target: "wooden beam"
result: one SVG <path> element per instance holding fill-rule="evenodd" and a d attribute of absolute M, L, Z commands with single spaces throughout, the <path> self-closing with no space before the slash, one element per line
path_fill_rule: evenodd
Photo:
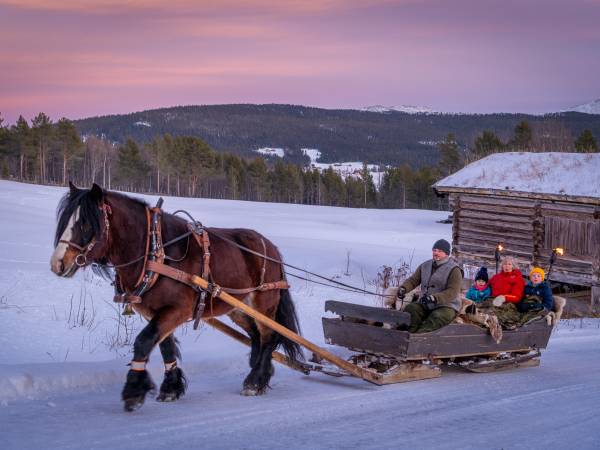
<path fill-rule="evenodd" d="M 509 190 L 502 190 L 482 188 L 470 188 L 435 186 L 434 189 L 438 195 L 446 195 L 452 193 L 458 193 L 478 195 L 482 195 L 495 196 L 507 198 L 514 198 L 537 199 L 549 201 L 555 201 L 567 203 L 580 203 L 594 205 L 600 205 L 600 198 L 596 197 L 571 196 L 567 195 L 546 194 Z"/>
<path fill-rule="evenodd" d="M 522 224 L 530 225 L 533 220 L 533 215 L 524 216 L 520 216 L 508 215 L 495 210 L 480 211 L 472 210 L 468 210 L 463 207 L 459 212 L 459 217 L 481 219 L 486 220 L 490 220 L 499 222 L 503 223 L 505 222 L 509 223 Z"/>
<path fill-rule="evenodd" d="M 211 318 L 204 319 L 205 323 L 231 337 L 239 342 L 251 347 L 251 341 L 249 337 L 213 317 Z M 298 361 L 291 361 L 288 357 L 281 353 L 273 350 L 272 356 L 274 360 L 290 368 L 301 372 L 307 375 L 310 373 L 310 369 Z"/>
<path fill-rule="evenodd" d="M 364 320 L 374 322 L 386 323 L 392 326 L 410 325 L 411 316 L 405 312 L 392 309 L 386 309 L 378 307 L 367 306 L 332 300 L 328 300 L 325 304 L 325 311 L 329 311 L 341 316 Z"/>
<path fill-rule="evenodd" d="M 297 334 L 225 292 L 219 291 L 217 297 L 226 303 L 248 315 L 260 323 L 294 342 L 318 355 L 320 357 L 355 376 L 378 385 L 381 385 L 382 376 L 376 372 L 368 370 L 358 367 L 318 346 Z M 189 278 L 191 282 L 203 289 L 208 290 L 215 287 L 199 276 L 194 275 L 190 275 Z M 161 264 L 152 263 L 152 270 L 161 274 Z"/>

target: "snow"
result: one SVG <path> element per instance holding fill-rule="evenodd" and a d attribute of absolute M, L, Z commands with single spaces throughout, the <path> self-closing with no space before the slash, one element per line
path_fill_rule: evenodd
<path fill-rule="evenodd" d="M 596 100 L 586 103 L 575 106 L 566 110 L 567 111 L 573 111 L 582 113 L 593 114 L 600 114 L 600 99 L 596 99 Z"/>
<path fill-rule="evenodd" d="M 307 155 L 309 157 L 311 164 L 316 163 L 319 158 L 321 157 L 321 153 L 318 149 L 306 148 L 302 148 L 301 150 L 303 154 Z"/>
<path fill-rule="evenodd" d="M 254 150 L 258 153 L 269 156 L 276 156 L 282 158 L 284 158 L 283 157 L 285 153 L 283 148 L 276 148 L 264 147 L 256 150 Z"/>
<path fill-rule="evenodd" d="M 486 374 L 471 374 L 452 369 L 445 370 L 442 378 L 378 387 L 354 378 L 333 378 L 318 374 L 304 376 L 278 365 L 267 396 L 252 398 L 238 395 L 247 372 L 247 348 L 206 326 L 194 332 L 189 324 L 177 331 L 183 355 L 182 366 L 188 377 L 190 388 L 184 399 L 172 404 L 156 403 L 151 396 L 141 410 L 127 415 L 121 409 L 120 394 L 130 354 L 129 346 L 113 347 L 119 315 L 112 302 L 112 287 L 85 271 L 70 279 L 57 278 L 49 269 L 56 205 L 66 189 L 0 181 L 0 326 L 0 441 L 3 449 L 126 448 L 293 448 L 597 448 L 600 436 L 597 406 L 600 399 L 600 323 L 596 320 L 562 322 L 553 333 L 548 350 L 544 352 L 541 367 Z M 448 213 L 416 210 L 371 210 L 165 197 L 164 210 L 187 209 L 207 226 L 248 227 L 262 232 L 279 247 L 287 262 L 370 290 L 381 264 L 397 266 L 408 261 L 413 268 L 430 255 L 431 243 L 440 238 L 451 239 L 451 226 L 435 223 Z M 332 299 L 375 305 L 375 299 L 289 278 L 304 337 L 324 346 L 321 324 L 325 300 Z M 148 367 L 155 382 L 160 383 L 163 371 L 159 353 L 156 349 Z M 136 316 L 127 325 L 138 332 L 145 324 Z M 325 347 L 343 357 L 349 353 L 344 348 Z M 157 197 L 143 196 L 153 205 Z"/>
<path fill-rule="evenodd" d="M 311 163 L 311 167 L 321 172 L 329 168 L 331 168 L 341 176 L 344 180 L 349 177 L 361 178 L 361 173 L 363 166 L 363 162 L 356 161 L 354 162 L 319 163 L 313 162 Z M 367 168 L 373 178 L 374 184 L 378 190 L 383 179 L 385 168 L 381 166 L 373 164 L 367 164 Z M 381 167 L 384 170 L 380 170 Z"/>
<path fill-rule="evenodd" d="M 435 114 L 438 112 L 428 107 L 408 105 L 392 106 L 375 105 L 373 106 L 365 107 L 360 109 L 360 111 L 373 112 L 381 113 L 400 112 L 411 114 Z"/>
<path fill-rule="evenodd" d="M 600 153 L 590 153 L 586 154 L 550 152 L 546 153 L 510 152 L 506 153 L 497 153 L 472 163 L 455 173 L 437 182 L 434 187 L 448 188 L 452 187 L 485 189 L 508 190 L 528 193 L 549 194 L 600 198 Z"/>
<path fill-rule="evenodd" d="M 137 126 L 151 127 L 151 124 L 149 122 L 145 121 L 138 121 L 133 124 Z"/>

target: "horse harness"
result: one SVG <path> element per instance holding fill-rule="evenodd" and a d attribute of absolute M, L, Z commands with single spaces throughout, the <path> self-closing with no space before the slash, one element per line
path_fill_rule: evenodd
<path fill-rule="evenodd" d="M 130 293 L 123 287 L 117 271 L 114 284 L 115 291 L 114 302 L 125 304 L 129 309 L 131 304 L 142 304 L 142 295 L 153 287 L 160 274 L 192 287 L 198 294 L 193 314 L 194 330 L 198 327 L 200 319 L 206 306 L 206 298 L 209 293 L 211 304 L 214 298 L 218 296 L 221 291 L 231 294 L 242 295 L 257 291 L 265 291 L 279 289 L 289 289 L 289 284 L 284 280 L 265 283 L 264 278 L 266 270 L 266 244 L 261 236 L 261 241 L 263 249 L 262 257 L 263 263 L 261 268 L 259 286 L 239 289 L 219 286 L 213 282 L 210 270 L 210 244 L 209 233 L 200 222 L 187 223 L 188 232 L 164 244 L 162 238 L 162 197 L 155 208 L 146 207 L 147 227 L 147 238 L 144 256 L 120 265 L 112 266 L 118 268 L 126 266 L 143 259 L 144 263 L 137 281 Z M 203 256 L 201 278 L 208 282 L 208 289 L 203 289 L 193 282 L 193 275 L 165 264 L 165 259 L 172 259 L 165 255 L 164 247 L 191 235 L 194 237 L 195 241 L 202 250 Z M 85 264 L 87 260 L 86 256 L 96 243 L 94 238 L 87 246 L 83 247 L 69 243 L 82 252 L 75 258 L 83 257 Z M 104 202 L 100 209 L 104 211 L 105 231 L 108 238 L 110 208 Z"/>

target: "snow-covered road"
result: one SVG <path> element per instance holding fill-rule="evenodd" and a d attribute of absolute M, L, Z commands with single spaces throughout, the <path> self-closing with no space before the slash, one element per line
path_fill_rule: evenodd
<path fill-rule="evenodd" d="M 556 448 L 598 449 L 600 442 L 600 418 L 597 413 L 600 393 L 600 334 L 563 324 L 544 355 L 540 367 L 489 374 L 473 374 L 455 370 L 446 370 L 441 378 L 380 387 L 354 379 L 338 379 L 315 373 L 307 377 L 279 366 L 273 381 L 273 388 L 266 396 L 254 398 L 243 397 L 238 394 L 245 371 L 242 349 L 232 349 L 230 357 L 240 362 L 233 367 L 224 365 L 222 373 L 214 370 L 220 364 L 212 364 L 210 369 L 198 370 L 190 376 L 190 391 L 179 403 L 165 404 L 149 399 L 142 409 L 132 414 L 123 413 L 119 399 L 120 385 L 111 384 L 98 391 L 70 393 L 65 391 L 40 400 L 18 401 L 0 409 L 3 448 L 17 449 L 124 448 L 138 449 L 159 448 L 487 448 L 495 449 Z"/>

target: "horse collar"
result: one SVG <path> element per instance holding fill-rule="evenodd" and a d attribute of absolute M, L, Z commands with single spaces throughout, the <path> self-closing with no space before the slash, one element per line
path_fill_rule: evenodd
<path fill-rule="evenodd" d="M 115 291 L 114 302 L 121 303 L 141 303 L 141 296 L 153 286 L 158 278 L 159 274 L 147 269 L 148 261 L 163 263 L 165 255 L 162 239 L 162 211 L 159 205 L 154 208 L 150 208 L 146 207 L 147 229 L 147 236 L 143 264 L 140 274 L 130 294 L 123 287 L 117 272 L 115 284 Z M 158 202 L 162 204 L 162 197 Z"/>

